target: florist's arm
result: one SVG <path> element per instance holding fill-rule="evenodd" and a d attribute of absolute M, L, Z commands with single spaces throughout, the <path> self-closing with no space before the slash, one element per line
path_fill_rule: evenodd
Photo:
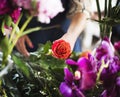
<path fill-rule="evenodd" d="M 75 43 L 80 34 L 83 30 L 85 26 L 86 22 L 89 17 L 90 16 L 86 13 L 82 12 L 77 12 L 73 17 L 71 21 L 71 23 L 66 34 L 63 35 L 60 39 L 66 40 L 65 41 L 70 43 L 71 48 L 71 52 L 73 50 L 74 46 Z"/>

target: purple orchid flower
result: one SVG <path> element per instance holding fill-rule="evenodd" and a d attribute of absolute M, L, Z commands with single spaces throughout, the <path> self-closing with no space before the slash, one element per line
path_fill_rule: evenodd
<path fill-rule="evenodd" d="M 64 77 L 65 82 L 62 82 L 60 86 L 60 90 L 61 94 L 65 97 L 84 97 L 83 92 L 86 90 L 90 89 L 95 86 L 96 80 L 96 67 L 91 63 L 95 63 L 94 62 L 90 62 L 90 58 L 88 59 L 87 59 L 83 57 L 81 58 L 77 61 L 77 62 L 71 59 L 67 59 L 66 61 L 66 65 L 67 63 L 70 67 L 71 65 L 71 68 L 76 68 L 76 69 L 72 71 L 76 74 L 74 75 L 67 69 L 65 69 L 65 79 Z M 92 57 L 91 60 L 93 60 Z"/>
<path fill-rule="evenodd" d="M 105 64 L 108 64 L 107 67 L 103 68 L 103 69 L 100 75 L 100 79 L 103 83 L 103 86 L 105 89 L 102 93 L 100 97 L 120 97 L 119 91 L 120 93 L 120 88 L 119 84 L 120 80 L 118 80 L 118 74 L 120 70 L 120 61 L 119 57 L 115 55 L 115 49 L 112 44 L 108 38 L 104 38 L 101 44 L 96 50 L 96 54 L 95 56 L 97 64 L 98 70 L 98 72 L 100 68 L 103 64 L 102 62 L 103 60 Z M 117 45 L 116 48 L 118 45 L 117 43 Z"/>
<path fill-rule="evenodd" d="M 120 67 L 120 61 L 118 57 L 119 56 L 115 56 L 114 51 L 115 53 L 113 45 L 111 43 L 108 38 L 104 38 L 101 44 L 96 50 L 96 54 L 95 56 L 97 64 L 98 70 L 100 69 L 101 65 L 103 65 L 102 62 L 103 60 L 105 64 L 109 64 L 108 65 L 105 69 L 104 67 L 103 69 L 100 76 L 100 80 L 104 81 L 103 82 L 103 86 L 106 88 L 107 88 L 111 87 L 112 83 L 113 85 L 116 78 L 118 71 L 119 73 Z"/>
<path fill-rule="evenodd" d="M 101 74 L 100 80 L 104 81 L 103 82 L 103 86 L 106 88 L 107 88 L 111 87 L 112 83 L 113 85 L 116 78 L 117 74 L 120 70 L 120 59 L 119 61 L 118 57 L 113 57 L 113 58 L 108 61 L 110 61 L 107 68 L 104 68 Z"/>
<path fill-rule="evenodd" d="M 91 88 L 95 85 L 96 79 L 96 69 L 95 64 L 91 64 L 91 61 L 88 59 L 81 57 L 83 58 L 80 58 L 76 63 L 74 60 L 70 59 L 66 60 L 66 63 L 71 66 L 75 66 L 78 68 L 76 70 L 80 72 L 81 73 L 81 77 L 79 81 L 79 88 L 82 90 L 87 90 Z"/>
<path fill-rule="evenodd" d="M 65 75 L 65 79 L 64 77 L 65 82 L 62 82 L 60 85 L 60 90 L 61 94 L 65 97 L 85 97 L 83 93 L 79 90 L 78 86 L 74 83 L 74 77 L 72 73 L 70 72 L 68 68 L 65 68 L 64 71 Z"/>
<path fill-rule="evenodd" d="M 107 58 L 108 59 L 114 56 L 114 48 L 111 43 L 109 39 L 106 37 L 105 37 L 102 42 L 100 46 L 96 49 L 96 56 L 95 57 L 99 60 L 106 59 Z"/>

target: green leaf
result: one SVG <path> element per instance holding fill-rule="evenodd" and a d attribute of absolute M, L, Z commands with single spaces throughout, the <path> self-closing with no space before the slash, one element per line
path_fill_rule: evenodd
<path fill-rule="evenodd" d="M 5 21 L 3 19 L 2 22 L 1 29 L 3 35 L 5 31 L 4 32 Z"/>
<path fill-rule="evenodd" d="M 7 58 L 9 54 L 9 41 L 7 37 L 4 37 L 0 39 L 0 47 L 3 53 L 3 57 L 2 64 L 4 64 L 4 66 L 7 62 Z"/>
<path fill-rule="evenodd" d="M 3 53 L 7 53 L 9 49 L 9 41 L 7 37 L 4 37 L 0 39 L 0 48 L 1 48 Z"/>
<path fill-rule="evenodd" d="M 14 55 L 12 55 L 12 58 L 15 63 L 20 70 L 29 78 L 30 78 L 30 74 L 33 74 L 33 72 L 30 66 L 28 66 L 30 65 L 26 63 L 28 62 L 25 62 L 21 59 L 18 57 Z"/>
<path fill-rule="evenodd" d="M 41 29 L 41 27 L 34 27 L 36 28 L 31 28 L 26 30 L 26 31 L 23 32 L 21 36 L 25 36 L 24 35 L 32 33 Z"/>
<path fill-rule="evenodd" d="M 12 20 L 12 18 L 8 15 L 6 15 L 5 18 L 5 25 L 7 26 L 11 26 Z"/>

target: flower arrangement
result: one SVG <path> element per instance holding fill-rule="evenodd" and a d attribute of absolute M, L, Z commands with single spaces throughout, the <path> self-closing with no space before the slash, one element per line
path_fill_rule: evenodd
<path fill-rule="evenodd" d="M 2 67 L 3 69 L 6 65 L 8 56 L 9 55 L 11 54 L 16 43 L 19 38 L 23 35 L 30 33 L 34 31 L 42 29 L 40 27 L 32 28 L 27 30 L 25 29 L 33 17 L 38 17 L 38 21 L 42 22 L 43 23 L 50 23 L 50 19 L 51 19 L 57 15 L 60 12 L 64 11 L 64 9 L 60 0 L 52 0 L 51 2 L 43 0 L 25 0 L 27 1 L 21 0 L 1 0 L 0 9 L 1 30 L 0 31 L 1 31 L 0 35 L 1 35 L 0 45 L 1 45 L 0 47 L 3 53 Z M 27 20 L 23 23 L 21 29 L 19 26 L 20 21 L 22 17 L 22 14 L 25 14 L 27 18 Z M 57 5 L 57 9 L 56 7 Z"/>
<path fill-rule="evenodd" d="M 15 67 L 14 66 L 13 64 L 16 63 L 16 59 L 18 64 L 16 64 L 17 68 L 19 68 L 27 77 L 30 76 L 29 67 L 27 67 L 25 63 L 20 60 L 17 60 L 13 53 L 13 50 L 15 45 L 17 41 L 21 36 L 41 29 L 41 27 L 32 28 L 30 29 L 26 29 L 27 26 L 32 19 L 34 17 L 38 17 L 38 21 L 39 21 L 42 23 L 50 23 L 50 20 L 54 17 L 59 13 L 64 11 L 64 9 L 62 5 L 61 0 L 50 0 L 52 1 L 46 0 L 0 0 L 0 22 L 1 20 L 0 27 L 0 49 L 1 53 L 0 55 L 1 59 L 0 70 L 0 83 L 1 81 L 0 88 L 0 96 L 5 96 L 3 97 L 11 96 L 13 95 L 11 91 L 10 92 L 6 92 L 11 88 L 7 86 L 8 77 L 5 77 L 8 72 Z M 22 25 L 22 27 L 19 27 L 19 24 L 24 14 L 27 18 Z M 17 97 L 17 94 L 13 96 Z M 6 88 L 3 87 L 5 86 Z M 5 85 L 4 83 L 5 81 Z"/>
<path fill-rule="evenodd" d="M 120 48 L 120 42 L 115 42 L 117 43 L 112 44 L 110 39 L 111 33 L 111 27 L 116 24 L 118 24 L 120 19 L 119 15 L 120 11 L 119 0 L 117 0 L 116 6 L 112 8 L 111 3 L 112 0 L 106 1 L 105 6 L 105 14 L 104 18 L 101 18 L 99 0 L 95 0 L 98 8 L 99 20 L 94 20 L 100 23 L 101 33 L 101 42 L 93 51 L 89 52 L 83 52 L 79 53 L 71 52 L 69 43 L 63 40 L 59 40 L 52 43 L 48 41 L 45 45 L 41 44 L 39 48 L 36 52 L 31 53 L 30 58 L 25 58 L 18 53 L 12 52 L 16 42 L 19 37 L 26 34 L 30 33 L 35 30 L 39 30 L 42 28 L 33 28 L 29 30 L 25 30 L 27 25 L 34 16 L 38 16 L 38 21 L 45 23 L 49 23 L 51 18 L 52 18 L 64 10 L 59 0 L 5 0 L 1 0 L 0 9 L 1 28 L 0 39 L 0 46 L 2 53 L 0 56 L 2 57 L 1 61 L 0 82 L 1 82 L 0 87 L 0 96 L 7 97 L 54 97 L 99 97 L 120 97 L 120 56 L 119 52 Z M 18 25 L 22 17 L 20 13 L 24 12 L 30 15 L 25 22 L 20 29 Z M 7 31 L 10 31 L 11 33 L 7 35 L 6 34 Z M 53 10 L 55 6 L 55 12 Z"/>

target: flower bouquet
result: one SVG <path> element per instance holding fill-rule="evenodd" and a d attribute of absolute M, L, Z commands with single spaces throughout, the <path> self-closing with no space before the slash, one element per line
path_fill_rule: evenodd
<path fill-rule="evenodd" d="M 20 58 L 17 58 L 13 52 L 15 50 L 13 50 L 18 39 L 22 36 L 26 34 L 28 34 L 37 30 L 41 30 L 43 28 L 39 27 L 28 29 L 26 29 L 27 25 L 29 24 L 33 17 L 38 17 L 38 21 L 39 21 L 42 23 L 50 23 L 50 19 L 51 19 L 61 12 L 65 10 L 64 9 L 60 0 L 50 0 L 52 1 L 46 0 L 0 0 L 0 22 L 1 20 L 0 27 L 0 52 L 1 50 L 0 57 L 0 83 L 1 81 L 0 88 L 0 96 L 7 97 L 7 96 L 10 97 L 14 96 L 15 97 L 21 97 L 23 92 L 24 95 L 24 91 L 20 93 L 21 90 L 25 90 L 23 89 L 22 88 L 19 92 L 18 90 L 21 88 L 17 89 L 17 83 L 13 82 L 14 79 L 19 78 L 19 70 L 21 71 L 20 73 L 26 77 L 30 79 L 30 74 L 33 74 L 32 70 L 31 70 L 29 65 L 24 62 Z M 19 25 L 23 16 L 26 16 L 26 20 L 24 22 L 21 27 Z M 16 73 L 14 77 L 14 73 L 14 71 L 14 69 Z M 12 70 L 13 72 L 11 73 L 10 73 Z M 25 77 L 23 80 L 25 81 Z M 9 75 L 9 76 L 7 75 L 8 73 Z M 17 81 L 18 83 L 20 82 L 18 81 Z M 32 95 L 34 95 L 33 93 Z"/>
<path fill-rule="evenodd" d="M 0 47 L 2 52 L 1 57 L 2 57 L 1 61 L 0 70 L 1 70 L 0 75 L 0 96 L 5 97 L 36 97 L 34 96 L 41 97 L 120 97 L 120 79 L 119 75 L 120 71 L 120 42 L 116 42 L 115 44 L 112 44 L 110 39 L 111 35 L 111 27 L 116 24 L 120 23 L 119 18 L 120 20 L 120 11 L 119 0 L 117 2 L 115 7 L 111 7 L 111 0 L 105 2 L 105 14 L 104 18 L 101 18 L 99 0 L 95 0 L 98 8 L 99 20 L 94 20 L 100 23 L 101 35 L 101 42 L 93 51 L 89 52 L 83 52 L 79 53 L 71 52 L 69 43 L 63 40 L 59 40 L 52 43 L 48 41 L 46 44 L 40 44 L 39 49 L 35 52 L 31 53 L 30 58 L 25 58 L 17 52 L 12 52 L 15 45 L 19 37 L 26 34 L 30 33 L 35 30 L 39 30 L 42 28 L 33 28 L 28 30 L 24 30 L 34 15 L 39 16 L 38 19 L 42 22 L 49 23 L 51 18 L 55 16 L 59 12 L 64 10 L 60 7 L 59 11 L 55 11 L 55 15 L 54 13 L 53 16 L 50 16 L 44 12 L 50 8 L 49 4 L 54 4 L 52 3 L 48 3 L 48 5 L 44 2 L 50 2 L 47 0 L 1 0 L 0 17 L 1 21 L 3 21 L 1 25 L 0 42 Z M 25 13 L 28 12 L 27 15 L 31 14 L 21 28 L 18 27 L 19 22 L 22 17 L 20 13 L 23 8 Z M 6 35 L 6 28 L 11 33 Z M 56 2 L 60 0 L 50 0 L 50 1 Z M 46 6 L 42 6 L 42 5 L 46 4 Z M 17 14 L 13 14 L 14 11 Z M 12 5 L 10 2 L 12 1 Z M 33 4 L 33 6 L 30 5 Z M 41 6 L 39 4 L 42 4 Z"/>

